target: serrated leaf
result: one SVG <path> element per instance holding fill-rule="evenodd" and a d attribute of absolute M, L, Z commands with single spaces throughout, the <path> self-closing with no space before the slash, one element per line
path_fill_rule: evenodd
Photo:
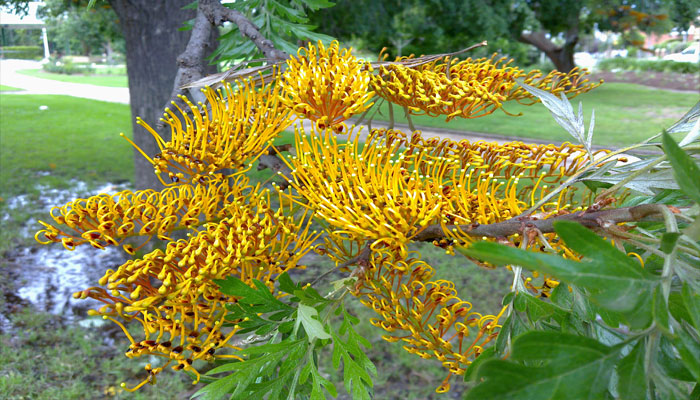
<path fill-rule="evenodd" d="M 253 355 L 269 353 L 277 353 L 279 352 L 288 353 L 291 349 L 304 344 L 302 339 L 294 340 L 288 339 L 278 343 L 273 343 L 261 345 L 252 346 L 247 348 L 235 351 L 234 354 L 242 356 L 249 355 L 247 356 Z"/>
<path fill-rule="evenodd" d="M 583 112 L 582 103 L 579 102 L 579 107 L 578 116 L 575 115 L 571 104 L 563 92 L 559 98 L 548 92 L 528 85 L 521 81 L 517 81 L 524 89 L 540 99 L 543 105 L 549 110 L 556 122 L 570 134 L 574 138 L 586 148 L 590 151 L 591 149 L 589 141 L 585 136 L 585 130 L 583 118 Z M 592 138 L 592 128 L 588 136 Z"/>
<path fill-rule="evenodd" d="M 685 381 L 693 381 L 694 377 L 684 365 L 680 361 L 676 351 L 673 347 L 669 339 L 664 336 L 661 336 L 659 344 L 659 350 L 655 355 L 657 365 L 660 367 L 664 374 L 674 379 Z"/>
<path fill-rule="evenodd" d="M 657 286 L 656 290 L 654 291 L 653 298 L 653 311 L 654 319 L 658 327 L 662 329 L 666 333 L 670 334 L 669 321 L 669 312 L 667 304 L 661 289 L 661 286 Z"/>
<path fill-rule="evenodd" d="M 513 338 L 512 332 L 514 317 L 515 313 L 510 314 L 503 323 L 499 331 L 499 333 L 496 339 L 495 350 L 499 355 L 504 353 L 506 349 L 507 345 L 507 339 L 509 335 Z"/>
<path fill-rule="evenodd" d="M 500 265 L 515 264 L 553 276 L 561 280 L 587 289 L 593 301 L 611 311 L 623 313 L 631 327 L 646 327 L 651 321 L 651 301 L 653 290 L 658 283 L 658 277 L 653 276 L 628 257 L 587 229 L 573 222 L 562 221 L 555 223 L 555 230 L 572 249 L 590 258 L 590 260 L 579 262 L 552 255 L 532 252 L 488 242 L 477 242 L 463 252 L 469 256 Z"/>
<path fill-rule="evenodd" d="M 700 382 L 700 344 L 683 328 L 676 330 L 677 338 L 673 340 L 673 344 L 680 355 L 683 364 L 696 380 Z"/>
<path fill-rule="evenodd" d="M 683 297 L 681 293 L 676 291 L 671 291 L 668 298 L 668 305 L 669 311 L 675 320 L 680 321 L 684 320 L 687 321 L 692 322 L 692 319 L 688 310 L 685 305 Z"/>
<path fill-rule="evenodd" d="M 644 341 L 640 340 L 628 355 L 621 359 L 617 366 L 617 371 L 619 378 L 617 388 L 620 399 L 631 400 L 638 399 L 645 400 L 647 383 L 644 364 L 645 350 L 644 345 Z"/>
<path fill-rule="evenodd" d="M 325 330 L 319 319 L 318 311 L 314 308 L 300 303 L 297 312 L 297 327 L 300 322 L 307 334 L 309 342 L 311 343 L 317 339 L 330 339 L 331 337 Z"/>
<path fill-rule="evenodd" d="M 221 293 L 239 298 L 239 302 L 243 302 L 247 304 L 262 304 L 273 305 L 280 309 L 284 309 L 290 307 L 273 296 L 270 290 L 265 284 L 258 280 L 253 280 L 254 288 L 234 276 L 229 276 L 223 280 L 214 280 L 215 283 L 220 286 Z"/>
<path fill-rule="evenodd" d="M 680 233 L 676 232 L 666 232 L 662 234 L 661 239 L 660 250 L 667 254 L 671 253 L 681 235 Z"/>
<path fill-rule="evenodd" d="M 564 315 L 561 313 L 566 311 L 561 309 L 550 303 L 540 300 L 539 300 L 528 294 L 520 291 L 516 296 L 516 299 L 520 298 L 524 305 L 524 312 L 525 310 L 531 322 L 536 322 L 554 316 L 555 312 L 558 312 L 560 317 Z"/>
<path fill-rule="evenodd" d="M 606 189 L 611 187 L 614 185 L 611 183 L 601 182 L 594 179 L 589 180 L 586 178 L 584 178 L 583 183 L 588 189 L 595 193 L 598 189 Z"/>
<path fill-rule="evenodd" d="M 335 5 L 333 2 L 325 0 L 301 0 L 306 6 L 315 11 L 319 9 L 331 7 Z"/>
<path fill-rule="evenodd" d="M 627 182 L 622 186 L 647 195 L 654 195 L 655 191 L 651 189 L 680 189 L 674 177 L 673 172 L 669 169 L 664 169 L 644 174 Z M 596 182 L 599 186 L 604 187 L 603 184 L 616 184 L 627 178 L 635 172 L 631 171 L 629 172 L 617 172 L 610 175 L 584 178 L 584 183 L 591 188 L 591 182 Z"/>
<path fill-rule="evenodd" d="M 567 285 L 559 285 L 552 290 L 550 297 L 551 302 L 557 305 L 568 312 L 572 307 L 573 303 L 573 297 L 572 293 Z"/>
<path fill-rule="evenodd" d="M 505 306 L 511 303 L 512 300 L 515 295 L 515 292 L 514 292 L 510 291 L 512 292 L 507 293 L 502 300 L 502 305 Z"/>
<path fill-rule="evenodd" d="M 683 192 L 697 203 L 700 203 L 700 169 L 693 159 L 678 146 L 668 133 L 664 132 L 662 136 L 663 148 L 674 170 L 677 182 Z"/>
<path fill-rule="evenodd" d="M 338 368 L 342 359 L 344 366 L 344 370 L 343 374 L 346 391 L 351 394 L 353 399 L 371 399 L 371 390 L 373 383 L 370 374 L 377 376 L 376 368 L 361 347 L 370 348 L 370 343 L 356 332 L 352 326 L 352 316 L 343 308 L 343 321 L 337 333 L 331 328 L 331 334 L 333 338 L 333 346 L 332 361 L 334 368 Z M 346 335 L 346 340 L 342 339 L 341 335 Z"/>
<path fill-rule="evenodd" d="M 605 346 L 590 338 L 555 332 L 527 332 L 513 341 L 513 350 L 509 361 L 494 359 L 486 361 L 478 370 L 478 377 L 485 381 L 467 392 L 466 400 L 546 399 L 601 399 L 605 397 L 614 364 L 619 354 L 619 348 Z M 517 364 L 515 361 L 542 362 L 542 366 Z"/>
<path fill-rule="evenodd" d="M 209 375 L 224 372 L 238 371 L 204 387 L 194 394 L 192 398 L 202 396 L 205 400 L 214 399 L 219 399 L 224 395 L 229 393 L 235 387 L 230 397 L 236 397 L 245 391 L 251 383 L 255 381 L 257 377 L 264 373 L 266 369 L 269 370 L 275 367 L 286 353 L 278 352 L 264 355 L 260 357 L 242 362 L 226 364 L 216 368 L 208 372 Z"/>
<path fill-rule="evenodd" d="M 231 392 L 237 383 L 234 375 L 232 374 L 221 378 L 203 387 L 193 394 L 191 398 L 200 398 L 204 400 L 218 400 L 224 397 Z"/>
<path fill-rule="evenodd" d="M 683 302 L 690 318 L 689 322 L 696 328 L 696 330 L 700 331 L 700 296 L 697 292 L 693 292 L 687 284 L 684 285 L 681 291 Z"/>
<path fill-rule="evenodd" d="M 279 290 L 284 293 L 293 294 L 295 290 L 302 290 L 301 284 L 295 284 L 289 276 L 287 272 L 283 272 L 285 273 L 280 274 L 277 280 L 279 284 Z"/>
<path fill-rule="evenodd" d="M 309 362 L 312 379 L 312 385 L 311 400 L 325 400 L 325 396 L 323 392 L 322 387 L 334 398 L 338 396 L 336 387 L 332 382 L 320 375 L 320 374 L 314 362 L 312 361 Z"/>

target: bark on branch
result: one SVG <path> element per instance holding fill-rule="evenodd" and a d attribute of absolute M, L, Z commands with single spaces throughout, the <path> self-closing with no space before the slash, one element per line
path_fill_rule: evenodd
<path fill-rule="evenodd" d="M 518 41 L 535 46 L 538 49 L 546 54 L 554 64 L 557 70 L 561 72 L 569 72 L 575 67 L 574 58 L 574 49 L 579 40 L 578 29 L 578 22 L 572 24 L 565 34 L 565 43 L 559 46 L 552 42 L 543 31 L 536 31 L 529 33 L 521 33 L 518 39 Z"/>
<path fill-rule="evenodd" d="M 270 62 L 274 62 L 284 60 L 288 58 L 289 54 L 283 51 L 276 49 L 273 43 L 262 35 L 257 27 L 241 13 L 235 10 L 230 9 L 222 5 L 219 0 L 200 0 L 200 6 L 210 20 L 214 25 L 219 26 L 228 21 L 235 23 L 238 27 L 241 34 L 251 40 L 256 46 Z"/>
<path fill-rule="evenodd" d="M 469 235 L 475 237 L 504 238 L 517 233 L 521 234 L 527 229 L 537 229 L 543 233 L 549 233 L 554 232 L 553 224 L 557 221 L 572 221 L 577 222 L 586 227 L 594 229 L 599 228 L 605 228 L 622 222 L 634 222 L 646 220 L 659 220 L 663 218 L 660 207 L 668 207 L 664 205 L 650 204 L 645 204 L 637 206 L 595 211 L 585 210 L 569 214 L 560 215 L 546 219 L 538 219 L 534 215 L 514 217 L 508 220 L 496 223 L 483 225 L 476 224 L 466 225 L 459 225 L 460 229 Z M 412 239 L 418 241 L 430 241 L 446 238 L 442 226 L 436 224 L 427 227 Z M 448 229 L 456 228 L 456 225 L 447 225 Z"/>
<path fill-rule="evenodd" d="M 205 57 L 207 44 L 213 29 L 227 21 L 235 23 L 243 36 L 251 40 L 263 54 L 268 61 L 272 63 L 287 59 L 289 56 L 286 52 L 276 49 L 273 43 L 262 35 L 257 27 L 241 13 L 223 6 L 219 0 L 199 0 L 195 20 L 191 31 L 191 35 L 185 51 L 177 59 L 178 69 L 170 98 L 164 107 L 168 107 L 173 102 L 181 102 L 178 96 L 184 93 L 183 86 L 191 82 L 196 81 L 202 78 L 207 64 Z"/>

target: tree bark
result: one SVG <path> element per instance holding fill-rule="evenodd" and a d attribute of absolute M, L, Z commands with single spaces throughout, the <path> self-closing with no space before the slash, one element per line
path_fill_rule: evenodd
<path fill-rule="evenodd" d="M 138 115 L 155 128 L 163 112 L 163 106 L 169 99 L 178 67 L 177 58 L 184 50 L 190 35 L 190 31 L 179 31 L 183 23 L 195 17 L 195 9 L 184 9 L 192 0 L 108 0 L 119 18 L 118 22 L 126 42 L 126 61 L 129 84 L 133 134 L 134 142 L 149 156 L 155 155 L 159 150 L 153 137 L 144 129 L 135 122 Z M 162 187 L 153 171 L 153 167 L 138 151 L 134 150 L 135 163 L 135 188 L 140 189 Z M 217 29 L 212 29 L 208 45 L 207 54 L 211 54 L 216 45 Z M 216 67 L 211 65 L 206 73 L 216 73 Z M 167 131 L 159 130 L 160 135 L 168 140 Z"/>
<path fill-rule="evenodd" d="M 574 60 L 574 51 L 579 39 L 578 32 L 578 26 L 577 24 L 568 29 L 565 35 L 565 44 L 558 46 L 548 39 L 543 31 L 539 31 L 528 33 L 521 33 L 518 40 L 524 43 L 532 45 L 544 52 L 553 63 L 558 71 L 567 73 L 576 67 Z"/>

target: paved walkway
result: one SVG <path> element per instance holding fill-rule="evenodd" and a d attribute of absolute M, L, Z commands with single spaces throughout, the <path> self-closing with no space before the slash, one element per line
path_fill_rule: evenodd
<path fill-rule="evenodd" d="M 24 90 L 15 92 L 0 92 L 4 94 L 45 94 L 66 95 L 103 101 L 129 104 L 129 93 L 128 88 L 115 88 L 84 84 L 70 83 L 47 79 L 38 78 L 17 73 L 18 70 L 29 69 L 40 69 L 41 65 L 38 61 L 18 60 L 0 60 L 0 84 L 18 88 Z M 473 132 L 469 132 L 435 128 L 419 127 L 424 137 L 433 137 L 438 136 L 455 140 L 467 139 L 471 141 L 483 140 L 488 141 L 504 142 L 523 139 Z M 386 128 L 388 124 L 378 121 L 373 121 L 372 128 Z M 408 133 L 409 129 L 407 125 L 397 124 L 394 127 Z M 367 129 L 363 129 L 366 135 Z M 528 142 L 538 142 L 532 140 Z"/>
<path fill-rule="evenodd" d="M 0 84 L 17 88 L 24 90 L 13 92 L 0 92 L 3 94 L 17 94 L 66 95 L 95 100 L 120 103 L 125 104 L 129 104 L 129 92 L 128 88 L 119 88 L 63 82 L 47 79 L 38 78 L 17 73 L 18 70 L 29 69 L 40 69 L 41 65 L 39 62 L 26 60 L 0 60 Z"/>
<path fill-rule="evenodd" d="M 33 77 L 17 73 L 18 70 L 27 69 L 40 69 L 41 65 L 38 61 L 16 60 L 0 60 L 0 84 L 23 89 L 17 92 L 0 92 L 0 94 L 42 94 L 65 95 L 103 101 L 129 104 L 129 93 L 128 88 L 119 88 L 107 87 L 85 84 L 70 83 Z M 501 143 L 513 141 L 523 141 L 527 143 L 551 143 L 551 141 L 490 134 L 486 133 L 417 126 L 423 136 L 428 138 L 433 137 L 449 138 L 457 141 L 462 140 L 496 142 Z M 378 121 L 372 121 L 372 128 L 386 128 L 388 124 Z M 395 128 L 406 132 L 410 131 L 408 126 L 403 124 L 395 124 Z M 363 130 L 363 136 L 367 134 L 366 126 Z"/>

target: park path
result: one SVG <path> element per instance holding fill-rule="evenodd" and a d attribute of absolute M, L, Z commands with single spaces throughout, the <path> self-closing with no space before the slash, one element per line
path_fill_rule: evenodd
<path fill-rule="evenodd" d="M 0 84 L 22 89 L 22 91 L 10 92 L 2 92 L 2 94 L 37 94 L 66 95 L 83 98 L 125 104 L 129 104 L 129 88 L 115 88 L 92 85 L 63 82 L 24 75 L 16 71 L 26 69 L 40 69 L 41 65 L 38 61 L 18 60 L 0 60 Z M 487 141 L 495 141 L 500 143 L 509 141 L 522 140 L 518 138 L 480 133 L 435 128 L 419 127 L 424 137 L 436 137 L 449 138 L 457 141 L 465 139 L 472 141 L 482 140 Z M 388 124 L 377 121 L 372 121 L 372 128 L 387 128 Z M 409 129 L 407 125 L 397 124 L 394 127 L 408 133 Z M 368 129 L 365 127 L 361 136 L 366 136 Z M 305 123 L 305 129 L 309 131 L 310 125 Z M 528 139 L 529 142 L 540 142 L 535 140 Z"/>
<path fill-rule="evenodd" d="M 38 62 L 26 60 L 0 60 L 0 84 L 22 89 L 21 91 L 13 92 L 1 92 L 5 94 L 56 95 L 66 95 L 88 99 L 125 104 L 129 104 L 129 92 L 128 88 L 119 88 L 99 86 L 95 85 L 64 82 L 54 80 L 38 78 L 20 74 L 16 71 L 26 69 L 40 69 L 42 65 Z"/>
<path fill-rule="evenodd" d="M 29 69 L 40 69 L 41 65 L 38 61 L 18 60 L 0 60 L 0 84 L 18 88 L 24 90 L 15 92 L 0 92 L 4 94 L 40 94 L 65 95 L 89 99 L 125 104 L 129 104 L 129 88 L 119 88 L 107 87 L 85 84 L 70 83 L 33 77 L 17 73 L 18 70 Z M 457 141 L 461 140 L 495 142 L 502 143 L 514 141 L 521 141 L 541 144 L 553 142 L 551 141 L 500 135 L 486 133 L 419 126 L 415 127 L 421 131 L 423 137 L 428 138 L 436 137 L 447 138 Z M 372 121 L 372 128 L 387 128 L 389 124 L 379 121 Z M 397 123 L 394 128 L 406 132 L 411 131 L 407 125 Z M 365 138 L 369 130 L 365 126 L 360 134 L 361 139 Z M 310 129 L 310 124 L 306 120 L 303 125 L 308 133 Z"/>

